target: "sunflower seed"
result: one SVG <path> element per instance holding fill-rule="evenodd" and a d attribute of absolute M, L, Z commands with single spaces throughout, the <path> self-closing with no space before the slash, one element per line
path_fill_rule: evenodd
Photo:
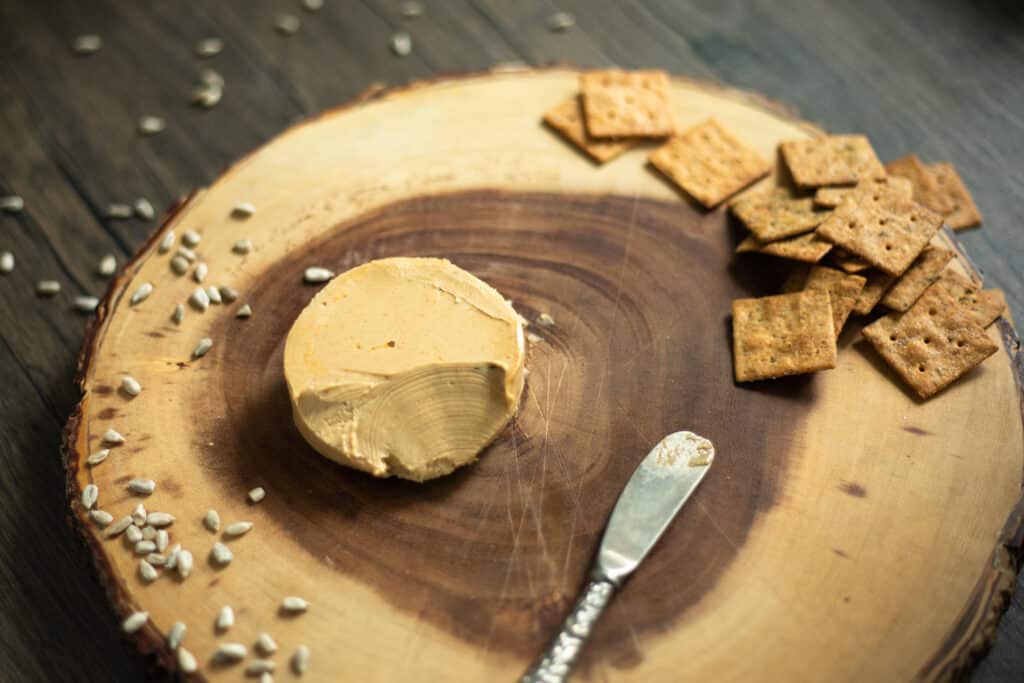
<path fill-rule="evenodd" d="M 218 290 L 223 301 L 229 303 L 236 301 L 239 296 L 238 292 L 230 286 L 221 285 Z"/>
<path fill-rule="evenodd" d="M 184 305 L 180 304 L 176 304 L 174 310 L 172 314 L 171 319 L 176 325 L 180 325 L 183 320 L 185 312 Z"/>
<path fill-rule="evenodd" d="M 184 257 L 180 255 L 175 255 L 170 262 L 170 269 L 176 274 L 180 276 L 185 274 L 189 268 L 189 261 Z"/>
<path fill-rule="evenodd" d="M 61 287 L 59 282 L 51 280 L 44 280 L 37 283 L 36 291 L 39 296 L 52 296 L 60 292 Z"/>
<path fill-rule="evenodd" d="M 565 32 L 575 26 L 576 22 L 574 16 L 569 13 L 560 11 L 548 16 L 547 25 L 550 30 L 554 32 Z"/>
<path fill-rule="evenodd" d="M 220 527 L 220 520 L 219 515 L 215 509 L 209 509 L 205 514 L 203 521 L 204 524 L 209 531 L 216 533 Z"/>
<path fill-rule="evenodd" d="M 146 524 L 147 512 L 145 507 L 142 503 L 138 503 L 132 513 L 133 524 L 138 527 L 142 527 Z"/>
<path fill-rule="evenodd" d="M 143 282 L 136 290 L 133 294 L 130 300 L 130 305 L 136 305 L 144 301 L 149 297 L 153 290 L 153 285 L 149 282 Z"/>
<path fill-rule="evenodd" d="M 141 116 L 138 122 L 138 129 L 141 134 L 146 135 L 154 135 L 163 131 L 166 125 L 164 119 L 160 117 L 151 115 Z"/>
<path fill-rule="evenodd" d="M 540 314 L 536 320 L 537 324 L 544 327 L 551 327 L 555 325 L 555 321 L 553 317 L 548 313 L 545 312 Z"/>
<path fill-rule="evenodd" d="M 423 14 L 424 8 L 422 3 L 410 0 L 406 2 L 401 3 L 399 7 L 400 14 L 407 19 L 413 19 L 417 18 Z"/>
<path fill-rule="evenodd" d="M 263 674 L 273 672 L 275 667 L 275 662 L 268 659 L 252 659 L 247 664 L 245 671 L 246 675 L 254 676 L 258 674 Z"/>
<path fill-rule="evenodd" d="M 223 93 L 223 85 L 202 84 L 194 88 L 192 92 L 191 101 L 194 105 L 209 109 L 217 105 L 221 100 Z"/>
<path fill-rule="evenodd" d="M 143 581 L 149 583 L 155 581 L 159 575 L 156 569 L 145 559 L 141 559 L 138 566 L 139 574 Z"/>
<path fill-rule="evenodd" d="M 223 41 L 216 37 L 210 37 L 202 40 L 198 43 L 195 50 L 197 55 L 202 58 L 207 58 L 215 56 L 220 53 L 223 48 Z"/>
<path fill-rule="evenodd" d="M 222 303 L 222 298 L 219 291 L 217 287 L 211 286 L 207 286 L 206 291 L 208 298 L 211 304 L 218 304 Z"/>
<path fill-rule="evenodd" d="M 249 532 L 253 528 L 253 523 L 248 521 L 242 521 L 229 524 L 224 531 L 224 535 L 228 538 L 237 538 Z"/>
<path fill-rule="evenodd" d="M 252 307 L 248 303 L 241 306 L 236 313 L 236 318 L 249 318 L 252 314 Z"/>
<path fill-rule="evenodd" d="M 304 8 L 308 11 L 313 12 L 320 10 L 323 6 L 323 0 L 302 0 L 302 4 Z"/>
<path fill-rule="evenodd" d="M 175 234 L 173 230 L 169 230 L 164 236 L 159 244 L 158 249 L 158 253 L 166 253 L 172 248 L 175 240 Z"/>
<path fill-rule="evenodd" d="M 281 609 L 286 612 L 293 613 L 300 613 L 308 611 L 309 606 L 308 602 L 303 598 L 294 596 L 289 596 L 284 598 L 281 605 Z"/>
<path fill-rule="evenodd" d="M 181 551 L 181 544 L 174 544 L 167 553 L 167 560 L 165 566 L 168 570 L 175 569 L 177 566 Z"/>
<path fill-rule="evenodd" d="M 310 652 L 307 646 L 303 645 L 299 645 L 294 652 L 291 662 L 293 671 L 297 676 L 301 676 L 307 671 L 310 658 Z"/>
<path fill-rule="evenodd" d="M 116 257 L 112 254 L 106 254 L 100 260 L 97 267 L 97 273 L 102 277 L 110 277 L 117 271 L 117 262 Z"/>
<path fill-rule="evenodd" d="M 231 562 L 233 558 L 233 553 L 225 544 L 218 542 L 213 545 L 211 552 L 211 557 L 214 562 L 222 566 L 225 566 Z"/>
<path fill-rule="evenodd" d="M 95 311 L 99 303 L 99 298 L 92 296 L 76 296 L 73 300 L 73 306 L 74 310 L 84 313 L 91 313 Z"/>
<path fill-rule="evenodd" d="M 141 528 L 133 524 L 134 525 L 128 527 L 125 532 L 125 543 L 133 548 L 136 543 L 143 541 Z"/>
<path fill-rule="evenodd" d="M 24 202 L 23 198 L 17 195 L 6 196 L 0 197 L 0 210 L 12 214 L 20 213 L 24 208 Z"/>
<path fill-rule="evenodd" d="M 125 443 L 125 438 L 119 432 L 112 428 L 109 428 L 103 435 L 101 441 L 106 444 L 117 445 Z"/>
<path fill-rule="evenodd" d="M 252 248 L 252 241 L 246 238 L 238 240 L 233 244 L 232 249 L 233 252 L 239 254 L 247 254 L 251 252 Z"/>
<path fill-rule="evenodd" d="M 259 683 L 273 683 L 273 677 L 271 673 L 267 672 L 261 674 L 259 679 Z"/>
<path fill-rule="evenodd" d="M 277 32 L 283 35 L 291 35 L 297 32 L 300 27 L 300 22 L 298 18 L 293 15 L 283 13 L 278 15 L 275 19 L 274 27 Z"/>
<path fill-rule="evenodd" d="M 247 654 L 247 649 L 244 645 L 237 643 L 221 643 L 218 647 L 214 654 L 213 658 L 214 662 L 225 663 L 241 661 Z"/>
<path fill-rule="evenodd" d="M 169 532 L 165 529 L 159 529 L 156 534 L 155 542 L 157 547 L 157 552 L 162 553 L 166 552 L 169 542 Z"/>
<path fill-rule="evenodd" d="M 168 647 L 173 651 L 178 649 L 186 633 L 187 629 L 186 625 L 182 622 L 179 621 L 174 623 L 168 631 L 167 640 Z"/>
<path fill-rule="evenodd" d="M 176 565 L 178 573 L 182 579 L 187 578 L 191 573 L 193 566 L 193 557 L 190 551 L 186 550 L 181 550 L 176 556 Z"/>
<path fill-rule="evenodd" d="M 103 448 L 92 454 L 86 459 L 86 463 L 91 466 L 97 465 L 103 462 L 110 455 L 110 449 Z"/>
<path fill-rule="evenodd" d="M 98 509 L 94 509 L 89 511 L 89 516 L 96 525 L 102 528 L 111 524 L 113 520 L 113 516 L 108 512 Z"/>
<path fill-rule="evenodd" d="M 264 632 L 259 634 L 258 638 L 255 644 L 255 648 L 262 654 L 266 656 L 272 655 L 277 651 L 278 647 L 273 638 L 267 633 Z"/>
<path fill-rule="evenodd" d="M 326 268 L 320 267 L 307 267 L 304 272 L 304 282 L 311 284 L 316 284 L 326 282 L 335 276 L 334 272 Z"/>
<path fill-rule="evenodd" d="M 123 533 L 127 528 L 136 528 L 132 526 L 132 520 L 131 516 L 126 516 L 121 518 L 116 522 L 106 528 L 104 534 L 106 538 L 111 538 Z"/>
<path fill-rule="evenodd" d="M 0 273 L 8 273 L 12 272 L 15 266 L 15 259 L 13 253 L 9 251 L 0 252 Z"/>
<path fill-rule="evenodd" d="M 90 55 L 99 51 L 102 47 L 103 43 L 100 36 L 93 34 L 85 34 L 76 37 L 73 43 L 73 50 L 76 54 L 83 55 Z"/>
<path fill-rule="evenodd" d="M 149 616 L 148 612 L 142 611 L 137 611 L 128 616 L 122 623 L 122 629 L 124 632 L 129 634 L 134 633 L 144 626 L 148 620 Z"/>
<path fill-rule="evenodd" d="M 223 77 L 215 70 L 211 68 L 205 68 L 200 71 L 199 76 L 199 82 L 204 85 L 209 86 L 223 87 L 225 84 Z"/>
<path fill-rule="evenodd" d="M 155 552 L 156 548 L 155 543 L 152 541 L 143 539 L 134 544 L 134 550 L 135 554 L 140 555 L 146 555 L 150 553 Z"/>
<path fill-rule="evenodd" d="M 213 346 L 213 342 L 211 338 L 203 338 L 194 349 L 192 353 L 193 359 L 198 359 L 203 357 Z"/>
<path fill-rule="evenodd" d="M 231 214 L 233 218 L 242 219 L 251 217 L 256 211 L 255 206 L 249 202 L 239 202 L 234 205 Z"/>
<path fill-rule="evenodd" d="M 176 519 L 174 515 L 164 512 L 148 512 L 146 519 L 147 524 L 156 528 L 162 528 L 172 525 Z"/>
<path fill-rule="evenodd" d="M 215 622 L 215 628 L 219 631 L 225 631 L 234 625 L 235 619 L 233 609 L 229 606 L 223 606 L 219 612 Z"/>
<path fill-rule="evenodd" d="M 148 541 L 153 541 L 155 546 L 156 531 L 155 527 L 148 525 L 141 527 L 142 539 Z"/>
<path fill-rule="evenodd" d="M 83 490 L 81 496 L 81 503 L 86 510 L 91 510 L 97 501 L 99 492 L 98 487 L 94 484 L 88 484 Z"/>
<path fill-rule="evenodd" d="M 191 249 L 185 246 L 179 246 L 175 254 L 185 259 L 188 263 L 192 263 L 196 261 L 196 256 L 195 252 Z"/>
<path fill-rule="evenodd" d="M 151 203 L 145 197 L 140 197 L 135 200 L 133 204 L 133 209 L 137 218 L 148 221 L 153 219 L 155 216 L 155 210 Z"/>
<path fill-rule="evenodd" d="M 248 492 L 247 496 L 250 502 L 254 503 L 258 503 L 262 501 L 265 497 L 266 493 L 264 488 L 260 487 L 257 487 L 252 489 Z"/>
<path fill-rule="evenodd" d="M 166 565 L 167 559 L 165 555 L 159 553 L 159 549 L 158 552 L 151 553 L 147 555 L 144 559 L 148 562 L 155 567 L 162 567 Z"/>
<path fill-rule="evenodd" d="M 200 283 L 204 280 L 208 273 L 208 265 L 204 262 L 200 262 L 196 267 L 193 273 L 193 277 L 195 282 Z"/>
<path fill-rule="evenodd" d="M 182 235 L 182 241 L 185 246 L 192 248 L 197 247 L 201 240 L 201 236 L 193 230 L 186 230 Z"/>
<path fill-rule="evenodd" d="M 111 203 L 107 205 L 106 213 L 106 217 L 110 219 L 126 219 L 132 217 L 133 213 L 132 207 L 130 205 L 123 203 Z"/>
<path fill-rule="evenodd" d="M 127 375 L 122 378 L 121 389 L 124 393 L 131 397 L 137 396 L 141 393 L 142 388 L 138 381 L 133 376 Z"/>
<path fill-rule="evenodd" d="M 128 484 L 128 488 L 130 492 L 141 495 L 150 495 L 155 489 L 156 484 L 153 480 L 145 479 L 133 479 Z"/>
<path fill-rule="evenodd" d="M 208 308 L 210 301 L 208 294 L 201 286 L 194 291 L 190 297 L 189 302 L 193 307 L 200 311 L 204 311 Z"/>
<path fill-rule="evenodd" d="M 407 32 L 397 32 L 391 36 L 390 41 L 391 48 L 395 55 L 400 57 L 404 57 L 410 54 L 412 50 L 412 38 Z"/>
<path fill-rule="evenodd" d="M 526 337 L 527 341 L 531 344 L 536 344 L 542 342 L 544 339 L 535 333 L 531 332 L 527 332 Z"/>
<path fill-rule="evenodd" d="M 185 673 L 193 673 L 197 671 L 198 665 L 195 658 L 187 649 L 179 647 L 177 651 L 177 657 L 179 668 Z"/>

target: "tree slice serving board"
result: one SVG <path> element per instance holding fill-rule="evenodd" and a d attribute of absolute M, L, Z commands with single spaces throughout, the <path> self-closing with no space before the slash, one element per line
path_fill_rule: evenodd
<path fill-rule="evenodd" d="M 724 211 L 701 212 L 644 164 L 648 149 L 638 149 L 603 167 L 595 167 L 540 124 L 540 113 L 577 91 L 576 71 L 499 71 L 382 92 L 288 130 L 179 207 L 112 285 L 80 361 L 81 405 L 68 426 L 66 450 L 73 513 L 119 613 L 148 610 L 151 621 L 133 638 L 164 667 L 175 667 L 162 638 L 175 620 L 189 625 L 185 642 L 209 680 L 241 680 L 243 665 L 211 666 L 210 657 L 219 642 L 251 644 L 263 630 L 277 639 L 279 671 L 300 642 L 312 650 L 309 680 L 514 681 L 553 634 L 580 586 L 614 501 L 639 460 L 665 433 L 688 428 L 714 440 L 719 456 L 705 483 L 604 617 L 580 663 L 578 681 L 948 679 L 987 643 L 1014 579 L 1024 454 L 1016 338 L 1005 320 L 989 329 L 1006 348 L 933 401 L 916 402 L 851 329 L 842 335 L 837 369 L 811 376 L 737 387 L 732 380 L 729 309 L 732 298 L 773 293 L 782 278 L 763 258 L 732 255 L 740 233 Z M 339 272 L 368 260 L 395 255 L 445 256 L 497 287 L 529 321 L 549 312 L 557 324 L 532 327 L 528 383 L 519 415 L 475 465 L 428 484 L 378 480 L 318 457 L 293 427 L 281 368 L 286 331 L 317 288 L 302 283 L 303 268 L 319 264 Z M 166 575 L 146 586 L 123 539 L 105 540 L 77 502 L 82 486 L 99 484 L 99 507 L 123 517 L 141 500 L 125 491 L 134 476 L 157 481 L 145 506 L 177 515 L 171 538 L 195 554 L 196 568 L 185 581 Z M 676 78 L 673 105 L 683 127 L 713 115 L 770 159 L 778 142 L 818 132 L 780 108 L 750 95 Z M 173 273 L 156 247 L 168 230 L 199 232 L 198 258 L 210 265 L 206 284 L 230 285 L 243 294 L 238 302 L 188 311 L 179 327 L 168 318 L 197 284 Z M 230 543 L 236 559 L 220 570 L 206 559 L 216 538 L 200 522 L 209 507 L 225 522 L 252 520 L 255 529 Z M 83 464 L 110 426 L 128 439 L 96 468 Z M 286 595 L 304 596 L 312 605 L 307 614 L 285 619 L 277 609 Z M 226 635 L 214 633 L 214 618 L 223 604 L 235 607 L 236 624 Z M 142 394 L 130 399 L 117 389 L 126 372 L 142 382 Z M 131 307 L 128 299 L 142 281 L 155 286 L 148 300 Z M 189 358 L 199 339 L 210 336 L 215 345 L 205 358 Z M 268 490 L 262 504 L 247 504 L 246 492 L 256 485 Z M 241 200 L 258 207 L 249 219 L 230 216 Z M 255 247 L 247 256 L 232 253 L 232 243 L 246 237 Z M 248 321 L 233 316 L 243 302 L 255 310 Z"/>

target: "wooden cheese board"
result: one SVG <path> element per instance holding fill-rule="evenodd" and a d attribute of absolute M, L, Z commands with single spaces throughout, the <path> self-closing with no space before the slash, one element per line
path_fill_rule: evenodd
<path fill-rule="evenodd" d="M 577 681 L 949 679 L 987 645 L 1016 577 L 1024 457 L 1018 343 L 1011 325 L 1002 319 L 988 331 L 1005 349 L 931 402 L 915 400 L 851 328 L 841 336 L 838 367 L 827 373 L 744 386 L 732 382 L 729 313 L 732 298 L 774 293 L 784 274 L 765 257 L 733 255 L 740 231 L 723 210 L 701 211 L 649 168 L 642 148 L 598 168 L 540 124 L 540 114 L 577 90 L 577 71 L 559 69 L 492 72 L 379 91 L 284 132 L 179 205 L 113 283 L 83 350 L 79 371 L 82 401 L 67 428 L 65 449 L 72 513 L 119 614 L 147 610 L 150 621 L 130 638 L 166 673 L 177 669 L 164 637 L 175 620 L 188 624 L 184 644 L 201 662 L 196 679 L 242 680 L 244 665 L 211 665 L 218 642 L 252 643 L 262 631 L 277 639 L 279 678 L 288 679 L 287 656 L 301 643 L 312 651 L 307 680 L 515 680 L 557 628 L 580 585 L 614 500 L 639 460 L 667 432 L 690 428 L 716 443 L 717 463 L 686 509 L 608 611 L 580 664 Z M 375 479 L 317 456 L 293 427 L 280 359 L 289 325 L 316 291 L 301 278 L 308 265 L 344 270 L 369 260 L 396 255 L 444 256 L 498 288 L 529 321 L 548 312 L 556 325 L 530 327 L 529 378 L 519 414 L 477 464 L 428 484 Z M 684 127 L 714 115 L 769 159 L 780 141 L 821 132 L 782 107 L 750 94 L 678 78 L 672 82 L 676 115 Z M 99 485 L 99 506 L 119 518 L 139 503 L 177 516 L 170 535 L 197 558 L 191 577 L 142 581 L 132 551 L 90 522 L 78 499 L 88 483 Z M 206 283 L 239 290 L 239 301 L 188 311 L 179 326 L 169 316 L 198 285 L 173 271 L 159 245 L 170 230 L 199 232 L 198 259 L 209 265 Z M 217 537 L 201 525 L 209 507 L 225 521 L 254 521 L 253 531 L 229 543 L 235 559 L 223 569 L 206 560 Z M 110 427 L 127 440 L 94 468 L 84 465 Z M 284 595 L 302 595 L 312 606 L 298 618 L 278 612 Z M 215 632 L 214 619 L 223 605 L 233 606 L 237 622 L 226 635 Z M 143 501 L 125 488 L 136 476 L 155 480 L 157 490 Z M 132 399 L 118 389 L 125 373 L 138 378 L 143 391 Z M 128 300 L 143 281 L 154 285 L 150 297 L 134 307 Z M 201 337 L 214 339 L 212 351 L 197 361 L 189 356 Z M 250 218 L 231 214 L 238 201 L 256 205 Z M 258 485 L 268 493 L 257 506 L 245 498 Z M 253 242 L 247 255 L 232 251 L 240 238 Z M 246 302 L 254 309 L 249 320 L 234 317 Z"/>

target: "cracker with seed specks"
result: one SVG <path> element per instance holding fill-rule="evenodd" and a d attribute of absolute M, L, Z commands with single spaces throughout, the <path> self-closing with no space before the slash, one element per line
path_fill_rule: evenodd
<path fill-rule="evenodd" d="M 946 387 L 997 350 L 999 346 L 990 339 L 984 329 L 974 321 L 968 312 L 935 284 L 927 290 L 907 312 L 890 314 L 863 329 L 862 333 L 884 359 L 921 398 L 929 398 Z"/>
<path fill-rule="evenodd" d="M 625 140 L 620 141 L 604 140 L 597 140 L 588 135 L 582 117 L 582 105 L 578 96 L 573 96 L 550 110 L 543 115 L 544 122 L 596 162 L 600 164 L 614 159 L 636 144 L 635 141 Z"/>
<path fill-rule="evenodd" d="M 865 179 L 886 175 L 884 169 L 867 138 L 862 135 L 833 135 L 804 140 L 794 140 L 781 143 L 780 147 L 783 158 L 794 180 L 799 187 L 808 188 L 835 185 L 853 185 Z"/>
<path fill-rule="evenodd" d="M 809 232 L 822 222 L 827 214 L 816 210 L 812 198 L 794 198 L 773 193 L 759 193 L 755 195 L 742 197 L 732 204 L 732 211 L 754 235 L 760 242 L 764 243 Z"/>
<path fill-rule="evenodd" d="M 814 199 L 815 205 L 821 208 L 836 208 L 847 198 L 857 193 L 861 194 L 872 193 L 873 201 L 883 201 L 889 199 L 913 199 L 913 186 L 908 179 L 896 176 L 885 176 L 865 180 L 852 187 L 822 187 L 817 189 Z M 875 193 L 879 193 L 878 199 L 874 198 Z"/>
<path fill-rule="evenodd" d="M 815 266 L 810 269 L 804 284 L 804 289 L 816 289 L 826 291 L 829 295 L 835 331 L 837 337 L 841 331 L 866 283 L 866 278 L 862 276 L 851 274 L 822 266 Z"/>
<path fill-rule="evenodd" d="M 666 137 L 675 133 L 675 121 L 671 99 L 669 79 L 664 71 L 631 71 L 608 70 L 586 72 L 580 75 L 580 85 L 586 128 L 590 136 L 597 138 L 640 137 Z"/>
<path fill-rule="evenodd" d="M 806 263 L 815 263 L 821 260 L 832 248 L 832 244 L 821 238 L 814 231 L 795 237 L 762 244 L 753 235 L 749 235 L 736 247 L 736 253 L 761 253 Z"/>
<path fill-rule="evenodd" d="M 805 373 L 834 368 L 836 363 L 836 344 L 831 307 L 828 294 L 820 290 L 806 290 L 798 292 L 754 299 L 740 299 L 733 302 L 734 373 L 737 383 Z"/>
<path fill-rule="evenodd" d="M 853 307 L 853 311 L 860 315 L 865 315 L 871 312 L 880 301 L 894 281 L 895 277 L 876 270 L 865 271 L 863 275 L 866 279 L 866 283 Z"/>
<path fill-rule="evenodd" d="M 834 248 L 830 253 L 829 260 L 845 272 L 850 273 L 858 273 L 872 267 L 858 257 L 850 254 L 841 248 Z"/>
<path fill-rule="evenodd" d="M 705 207 L 711 208 L 769 173 L 770 164 L 730 133 L 714 119 L 710 119 L 673 138 L 650 155 L 650 161 L 655 167 Z"/>
<path fill-rule="evenodd" d="M 938 187 L 938 192 L 948 197 L 952 208 L 945 216 L 946 223 L 954 230 L 959 230 L 980 225 L 982 221 L 982 216 L 970 193 L 953 165 L 948 162 L 940 162 L 927 166 Z"/>
<path fill-rule="evenodd" d="M 942 222 L 941 216 L 912 201 L 884 205 L 865 202 L 858 203 L 851 196 L 817 228 L 818 234 L 837 245 L 858 256 L 875 267 L 893 276 L 899 276 L 910 266 L 941 226 Z"/>
<path fill-rule="evenodd" d="M 1001 290 L 996 289 L 990 290 L 982 289 L 982 285 L 957 271 L 948 268 L 942 272 L 935 285 L 940 288 L 955 301 L 966 309 L 975 321 L 983 327 L 990 325 L 1006 310 L 1005 298 Z"/>
<path fill-rule="evenodd" d="M 953 206 L 952 202 L 948 196 L 941 192 L 939 186 L 931 172 L 916 154 L 909 154 L 905 156 L 890 162 L 885 167 L 890 176 L 902 177 L 910 181 L 913 187 L 913 195 L 915 200 L 932 210 L 944 215 L 952 210 Z"/>
<path fill-rule="evenodd" d="M 881 301 L 884 306 L 897 311 L 906 311 L 911 307 L 926 289 L 939 279 L 942 272 L 946 265 L 953 257 L 953 251 L 933 245 L 926 248 L 899 280 L 890 288 Z"/>

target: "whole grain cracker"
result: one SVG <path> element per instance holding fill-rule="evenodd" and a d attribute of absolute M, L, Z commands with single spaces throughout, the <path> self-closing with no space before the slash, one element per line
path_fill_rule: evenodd
<path fill-rule="evenodd" d="M 999 346 L 990 339 L 984 329 L 972 319 L 969 313 L 936 284 L 931 286 L 907 312 L 891 313 L 863 329 L 862 334 L 870 342 L 883 358 L 922 399 L 936 394 L 997 350 Z"/>
<path fill-rule="evenodd" d="M 761 253 L 807 263 L 815 263 L 821 260 L 832 248 L 832 244 L 823 239 L 814 232 L 810 232 L 799 236 L 762 244 L 752 235 L 748 235 L 736 248 L 736 253 Z"/>
<path fill-rule="evenodd" d="M 860 315 L 865 315 L 871 312 L 880 301 L 888 289 L 897 278 L 878 270 L 867 270 L 863 275 L 866 279 L 865 285 L 854 304 L 853 311 Z"/>
<path fill-rule="evenodd" d="M 841 248 L 835 248 L 830 252 L 829 259 L 830 261 L 845 272 L 852 273 L 858 273 L 872 267 L 858 257 L 850 254 Z"/>
<path fill-rule="evenodd" d="M 941 192 L 939 186 L 930 170 L 915 154 L 910 154 L 887 163 L 885 168 L 890 175 L 906 178 L 913 185 L 914 199 L 934 211 L 944 215 L 952 210 L 953 206 L 952 200 L 945 194 Z"/>
<path fill-rule="evenodd" d="M 803 289 L 816 289 L 826 291 L 829 296 L 834 325 L 835 333 L 838 336 L 866 284 L 866 278 L 859 275 L 850 274 L 834 269 L 823 266 L 812 266 L 808 272 Z"/>
<path fill-rule="evenodd" d="M 707 208 L 713 207 L 767 174 L 770 170 L 770 164 L 735 137 L 714 119 L 709 119 L 672 138 L 649 156 L 652 164 L 685 191 Z"/>
<path fill-rule="evenodd" d="M 908 179 L 896 176 L 881 176 L 864 180 L 854 186 L 844 187 L 822 187 L 817 189 L 814 199 L 816 205 L 820 208 L 837 208 L 847 197 L 871 194 L 872 201 L 887 201 L 892 199 L 901 200 L 913 198 L 913 186 Z"/>
<path fill-rule="evenodd" d="M 934 287 L 940 288 L 955 301 L 966 309 L 974 320 L 982 327 L 986 327 L 994 322 L 1006 309 L 1005 297 L 1000 289 L 986 290 L 982 288 L 981 284 L 953 269 L 947 268 L 941 273 Z"/>
<path fill-rule="evenodd" d="M 669 78 L 664 71 L 633 71 L 607 70 L 586 72 L 580 75 L 580 88 L 587 132 L 596 138 L 641 137 L 665 137 L 675 133 L 675 120 L 671 99 Z"/>
<path fill-rule="evenodd" d="M 862 135 L 833 135 L 804 140 L 794 140 L 781 143 L 780 148 L 784 160 L 795 182 L 799 187 L 808 188 L 835 185 L 853 185 L 865 179 L 884 175 L 884 170 L 867 138 Z"/>
<path fill-rule="evenodd" d="M 733 301 L 733 349 L 735 378 L 738 383 L 831 369 L 836 365 L 836 344 L 831 306 L 828 294 L 820 290 L 806 290 L 798 292 L 753 299 L 741 299 Z"/>
<path fill-rule="evenodd" d="M 574 96 L 549 110 L 543 116 L 543 121 L 551 128 L 573 144 L 597 163 L 604 163 L 617 157 L 634 145 L 636 141 L 626 140 L 615 141 L 609 140 L 597 140 L 588 135 L 583 121 L 582 106 L 579 96 Z"/>
<path fill-rule="evenodd" d="M 981 224 L 982 216 L 970 193 L 953 165 L 948 162 L 940 162 L 927 166 L 938 187 L 938 193 L 948 197 L 952 208 L 945 216 L 945 221 L 952 229 L 957 230 L 976 226 Z"/>
<path fill-rule="evenodd" d="M 827 214 L 816 210 L 812 198 L 794 198 L 773 193 L 760 193 L 743 197 L 732 204 L 731 209 L 760 242 L 764 243 L 809 232 L 822 222 Z"/>
<path fill-rule="evenodd" d="M 908 310 L 928 287 L 938 280 L 947 263 L 953 258 L 953 251 L 931 244 L 918 257 L 907 271 L 893 285 L 881 300 L 882 305 L 900 312 Z"/>

